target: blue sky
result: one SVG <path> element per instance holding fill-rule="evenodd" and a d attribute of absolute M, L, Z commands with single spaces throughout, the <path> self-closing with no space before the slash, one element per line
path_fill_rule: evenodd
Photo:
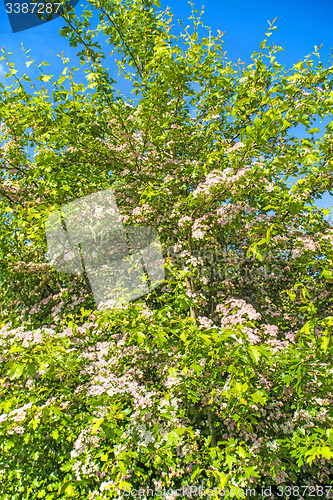
<path fill-rule="evenodd" d="M 283 0 L 271 2 L 260 0 L 245 1 L 241 0 L 200 0 L 195 4 L 199 13 L 204 2 L 204 14 L 202 20 L 206 26 L 210 26 L 214 35 L 218 29 L 225 33 L 223 38 L 228 59 L 236 63 L 239 59 L 247 64 L 252 62 L 250 57 L 253 52 L 259 50 L 259 46 L 269 26 L 267 20 L 272 21 L 277 17 L 276 25 L 278 29 L 268 40 L 282 47 L 284 51 L 277 54 L 279 62 L 287 69 L 313 51 L 315 46 L 323 45 L 320 51 L 322 63 L 326 65 L 333 43 L 333 0 L 317 0 L 316 4 L 309 0 Z M 0 2 L 0 47 L 4 46 L 7 52 L 12 52 L 11 62 L 14 62 L 19 74 L 26 73 L 33 79 L 38 75 L 33 66 L 25 67 L 26 57 L 21 48 L 21 42 L 30 52 L 31 57 L 39 64 L 45 59 L 51 66 L 43 68 L 46 72 L 54 74 L 55 78 L 63 71 L 63 65 L 59 56 L 64 50 L 64 56 L 70 58 L 70 66 L 78 64 L 75 55 L 76 50 L 69 46 L 67 40 L 58 34 L 63 22 L 60 17 L 46 24 L 13 34 L 7 17 L 4 2 Z M 187 20 L 191 13 L 191 8 L 187 0 L 161 0 L 161 6 L 164 10 L 168 5 L 174 15 L 175 31 L 178 25 L 177 20 L 181 19 L 184 25 L 191 24 Z M 322 207 L 332 207 L 333 201 L 328 194 L 317 204 Z M 108 64 L 112 76 L 119 81 L 116 64 L 109 60 Z M 0 81 L 5 82 L 5 63 L 0 61 Z M 75 9 L 78 15 L 88 3 L 79 1 Z M 121 90 L 128 95 L 130 90 L 129 84 L 123 81 L 120 86 Z"/>

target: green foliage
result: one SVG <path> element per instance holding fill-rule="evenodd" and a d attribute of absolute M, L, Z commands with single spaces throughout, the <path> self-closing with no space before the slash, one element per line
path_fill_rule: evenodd
<path fill-rule="evenodd" d="M 129 489 L 180 490 L 179 498 L 188 498 L 184 488 L 213 489 L 224 490 L 224 498 L 240 498 L 246 487 L 266 488 L 286 485 L 330 487 L 332 479 L 332 283 L 333 235 L 331 225 L 322 217 L 330 213 L 316 208 L 315 201 L 332 189 L 332 66 L 322 67 L 318 49 L 287 71 L 277 62 L 278 45 L 267 43 L 275 28 L 273 21 L 250 66 L 229 63 L 223 50 L 223 34 L 202 36 L 204 27 L 192 4 L 192 23 L 175 36 L 170 11 L 160 12 L 158 3 L 146 0 L 92 1 L 79 19 L 73 11 L 66 12 L 61 33 L 77 49 L 82 68 L 70 68 L 63 54 L 64 69 L 58 78 L 48 74 L 27 54 L 27 69 L 34 63 L 41 72 L 35 83 L 26 75 L 19 76 L 4 49 L 2 58 L 7 62 L 12 85 L 0 85 L 1 152 L 0 213 L 0 435 L 0 500 L 127 498 Z M 111 310 L 97 311 L 87 275 L 66 274 L 53 270 L 47 251 L 44 222 L 53 211 L 76 198 L 113 187 L 123 224 L 152 226 L 158 231 L 163 247 L 166 274 L 164 282 L 146 296 Z M 117 53 L 119 72 L 132 83 L 134 98 L 121 95 L 107 68 L 107 58 L 98 42 L 102 38 Z M 331 118 L 320 138 L 314 123 L 317 118 Z M 304 138 L 295 137 L 292 128 L 302 123 L 306 130 Z M 75 83 L 83 67 L 86 73 L 87 84 Z M 99 12 L 98 27 L 91 26 L 92 12 Z M 288 183 L 290 176 L 299 179 L 291 188 Z M 284 498 L 300 498 L 295 491 Z"/>

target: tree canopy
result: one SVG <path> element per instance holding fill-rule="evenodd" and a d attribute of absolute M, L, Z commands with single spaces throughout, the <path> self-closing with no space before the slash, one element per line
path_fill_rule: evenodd
<path fill-rule="evenodd" d="M 332 286 L 333 228 L 315 203 L 326 192 L 332 193 L 332 118 L 333 88 L 331 58 L 324 68 L 318 48 L 287 71 L 278 61 L 279 46 L 270 43 L 276 20 L 271 23 L 259 50 L 252 55 L 253 64 L 231 63 L 224 52 L 223 33 L 213 36 L 192 4 L 191 26 L 182 27 L 179 35 L 174 34 L 171 11 L 161 12 L 157 3 L 146 0 L 92 1 L 79 18 L 72 9 L 65 14 L 61 34 L 75 47 L 88 83 L 76 83 L 80 68 L 71 67 L 63 54 L 64 71 L 57 78 L 27 55 L 27 66 L 34 64 L 41 70 L 36 82 L 26 74 L 18 75 L 8 53 L 3 50 L 11 85 L 0 84 L 1 151 L 0 214 L 0 359 L 1 381 L 0 409 L 2 499 L 91 499 L 124 498 L 150 488 L 155 491 L 168 490 L 168 498 L 188 498 L 186 487 L 210 489 L 212 499 L 223 491 L 224 498 L 241 498 L 247 488 L 273 488 L 286 498 L 299 498 L 313 491 L 319 498 L 330 495 L 333 451 L 332 413 Z M 166 276 L 162 284 L 144 296 L 117 307 L 97 310 L 86 271 L 80 274 L 58 272 L 49 260 L 44 222 L 55 211 L 73 200 L 112 188 L 124 226 L 150 226 L 158 233 L 163 250 Z M 112 47 L 112 58 L 117 52 L 119 72 L 131 82 L 134 96 L 123 96 L 110 74 L 102 44 Z M 315 127 L 317 119 L 329 119 L 324 131 Z M 92 13 L 99 13 L 99 25 L 91 26 Z M 294 131 L 298 125 L 305 127 L 302 139 Z"/>

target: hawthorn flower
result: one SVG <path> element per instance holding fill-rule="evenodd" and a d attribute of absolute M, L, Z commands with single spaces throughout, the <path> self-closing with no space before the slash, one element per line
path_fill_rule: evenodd
<path fill-rule="evenodd" d="M 247 303 L 241 299 L 230 299 L 224 304 L 218 304 L 216 307 L 216 311 L 225 314 L 221 324 L 235 324 L 244 323 L 245 321 L 244 315 L 246 314 L 250 320 L 262 319 L 260 313 L 257 313 L 253 306 Z M 236 313 L 231 311 L 236 308 Z"/>
<path fill-rule="evenodd" d="M 233 151 L 237 151 L 242 148 L 246 146 L 241 142 L 236 142 L 234 145 L 226 150 L 226 153 L 235 152 Z"/>
<path fill-rule="evenodd" d="M 178 223 L 178 227 L 184 227 L 184 223 L 187 224 L 185 223 L 190 222 L 192 221 L 191 217 L 187 216 L 183 216 L 179 219 Z"/>
<path fill-rule="evenodd" d="M 212 327 L 214 323 L 211 319 L 201 316 L 200 317 L 199 315 L 198 320 L 200 324 L 200 328 L 201 327 L 205 329 L 208 329 Z"/>
<path fill-rule="evenodd" d="M 106 482 L 102 482 L 99 489 L 100 489 L 101 492 L 108 490 L 110 490 L 113 484 L 113 481 L 108 481 Z"/>
<path fill-rule="evenodd" d="M 301 247 L 297 247 L 292 250 L 292 254 L 291 256 L 292 258 L 296 258 L 300 256 L 301 254 L 302 256 L 303 250 Z"/>
<path fill-rule="evenodd" d="M 201 229 L 196 229 L 196 230 L 192 232 L 192 238 L 195 239 L 203 239 L 205 235 L 205 232 Z"/>
<path fill-rule="evenodd" d="M 316 251 L 318 247 L 318 245 L 311 237 L 307 236 L 305 237 L 301 237 L 297 239 L 297 240 L 301 242 L 306 250 Z"/>
<path fill-rule="evenodd" d="M 132 214 L 135 215 L 141 215 L 142 209 L 143 208 L 139 206 L 137 207 L 132 210 Z"/>
<path fill-rule="evenodd" d="M 279 327 L 275 325 L 267 325 L 267 324 L 263 326 L 266 334 L 276 337 L 279 331 Z"/>

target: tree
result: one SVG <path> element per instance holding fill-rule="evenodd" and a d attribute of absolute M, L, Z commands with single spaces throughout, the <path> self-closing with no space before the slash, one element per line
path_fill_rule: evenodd
<path fill-rule="evenodd" d="M 2 147 L 0 200 L 1 216 L 1 300 L 2 384 L 1 407 L 4 498 L 40 498 L 117 498 L 117 488 L 223 488 L 226 498 L 239 497 L 246 486 L 266 487 L 292 483 L 294 498 L 305 492 L 303 487 L 321 484 L 326 495 L 332 476 L 332 382 L 331 355 L 332 303 L 331 298 L 332 228 L 314 202 L 332 188 L 332 120 L 325 128 L 325 133 L 315 140 L 314 118 L 332 117 L 332 66 L 315 65 L 311 56 L 319 57 L 319 48 L 286 72 L 275 57 L 282 47 L 267 45 L 276 21 L 271 24 L 251 65 L 231 64 L 223 51 L 223 34 L 202 36 L 203 25 L 192 5 L 192 28 L 186 26 L 178 37 L 171 32 L 171 12 L 159 12 L 155 2 L 130 0 L 123 2 L 90 2 L 91 6 L 79 19 L 72 10 L 65 14 L 61 32 L 78 51 L 82 64 L 87 64 L 87 86 L 75 83 L 75 69 L 63 58 L 65 69 L 57 81 L 41 69 L 41 89 L 25 75 L 19 76 L 3 51 L 14 84 L 1 88 Z M 50 213 L 71 201 L 112 186 L 124 225 L 150 225 L 158 231 L 165 253 L 166 282 L 142 298 L 116 309 L 96 311 L 87 276 L 58 273 L 48 260 L 44 224 Z M 109 74 L 97 34 L 121 54 L 119 69 L 131 82 L 136 99 L 122 96 Z M 308 137 L 295 138 L 292 128 L 302 123 Z M 89 20 L 94 9 L 100 13 L 99 25 L 92 30 Z M 291 189 L 286 182 L 290 177 L 299 178 Z M 186 498 L 186 489 L 177 495 Z"/>

